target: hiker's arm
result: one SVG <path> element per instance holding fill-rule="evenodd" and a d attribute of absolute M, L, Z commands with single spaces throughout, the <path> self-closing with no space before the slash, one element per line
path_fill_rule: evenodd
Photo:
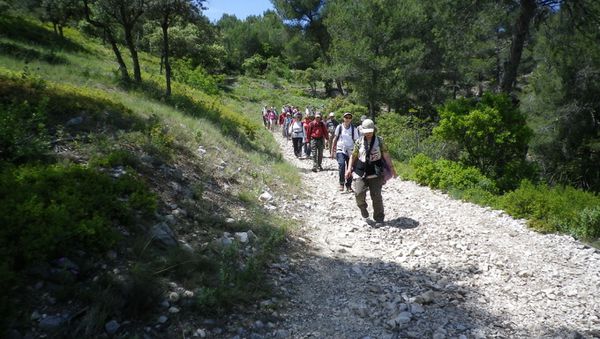
<path fill-rule="evenodd" d="M 355 162 L 357 158 L 357 155 L 354 155 L 354 152 L 350 157 L 347 169 L 346 168 L 345 178 L 347 179 L 351 177 L 352 175 L 352 169 Z"/>
<path fill-rule="evenodd" d="M 332 159 L 335 158 L 335 152 L 337 149 L 337 139 L 334 135 L 333 139 L 333 143 L 330 150 L 331 155 L 330 155 Z"/>
<path fill-rule="evenodd" d="M 336 126 L 333 137 L 332 136 L 333 141 L 331 145 L 330 153 L 331 153 L 330 155 L 332 159 L 335 158 L 337 147 L 337 143 L 339 139 L 338 135 L 341 133 L 341 128 L 338 134 L 338 129 Z"/>

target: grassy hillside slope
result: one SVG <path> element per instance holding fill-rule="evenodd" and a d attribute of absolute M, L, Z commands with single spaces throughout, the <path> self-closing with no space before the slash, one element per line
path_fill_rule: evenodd
<path fill-rule="evenodd" d="M 8 329 L 25 333 L 86 337 L 102 335 L 112 319 L 121 325 L 117 333 L 135 335 L 148 326 L 160 333 L 184 333 L 204 317 L 217 319 L 231 309 L 249 305 L 270 293 L 263 280 L 267 263 L 277 253 L 292 223 L 266 211 L 257 198 L 265 189 L 284 199 L 299 193 L 299 175 L 283 161 L 270 134 L 259 124 L 260 102 L 247 102 L 247 98 L 211 96 L 175 81 L 172 98 L 165 100 L 158 58 L 141 53 L 143 85 L 125 87 L 119 83 L 111 49 L 73 29 L 65 29 L 65 41 L 55 36 L 50 28 L 30 19 L 4 15 L 0 17 L 0 168 L 0 276 L 2 333 Z M 167 312 L 159 308 L 173 292 L 186 299 L 180 312 L 168 315 L 174 319 L 154 327 L 157 316 Z M 165 225 L 175 233 L 178 245 L 156 239 Z M 235 240 L 234 232 L 248 232 L 249 242 Z"/>

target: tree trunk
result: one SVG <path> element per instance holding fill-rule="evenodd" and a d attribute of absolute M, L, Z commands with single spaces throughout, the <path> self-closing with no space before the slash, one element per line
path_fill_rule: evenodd
<path fill-rule="evenodd" d="M 118 63 L 120 72 L 121 72 L 121 77 L 123 81 L 128 82 L 131 80 L 128 73 L 127 67 L 121 54 L 116 41 L 112 34 L 112 33 L 109 29 L 105 29 L 105 35 L 111 45 L 113 52 L 114 53 Z"/>
<path fill-rule="evenodd" d="M 171 68 L 169 58 L 169 51 L 168 28 L 168 13 L 164 19 L 161 25 L 163 36 L 163 53 L 165 70 L 166 88 L 165 95 L 167 98 L 171 96 Z"/>
<path fill-rule="evenodd" d="M 133 64 L 134 72 L 134 79 L 136 83 L 141 83 L 142 80 L 138 54 L 134 43 L 132 34 L 133 26 L 124 26 L 124 29 L 126 44 L 130 52 Z"/>
<path fill-rule="evenodd" d="M 337 87 L 337 88 L 341 96 L 342 95 L 343 97 L 344 93 L 343 88 L 342 81 L 338 79 L 336 79 L 336 82 L 335 80 Z"/>
<path fill-rule="evenodd" d="M 88 22 L 92 25 L 103 30 L 103 40 L 107 39 L 111 45 L 112 48 L 118 63 L 121 74 L 122 81 L 126 82 L 130 82 L 130 78 L 127 69 L 126 65 L 123 59 L 115 39 L 110 29 L 110 25 L 92 19 L 90 12 L 89 4 L 87 0 L 84 0 L 84 12 L 87 23 Z"/>
<path fill-rule="evenodd" d="M 506 93 L 510 93 L 512 90 L 516 81 L 517 73 L 520 62 L 525 41 L 529 31 L 529 25 L 534 16 L 537 5 L 536 0 L 520 0 L 520 10 L 514 29 L 511 46 L 509 58 L 505 65 L 504 74 L 501 85 L 501 90 Z"/>
<path fill-rule="evenodd" d="M 58 28 L 59 30 L 59 35 L 61 39 L 64 39 L 63 26 L 59 24 Z"/>

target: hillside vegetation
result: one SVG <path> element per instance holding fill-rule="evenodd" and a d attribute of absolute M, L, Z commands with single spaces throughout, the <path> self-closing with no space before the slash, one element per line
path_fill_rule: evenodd
<path fill-rule="evenodd" d="M 156 320 L 160 303 L 170 291 L 189 290 L 186 309 L 174 316 L 183 319 L 193 314 L 214 317 L 233 308 L 251 304 L 269 293 L 263 279 L 266 266 L 293 224 L 264 210 L 256 198 L 264 191 L 288 197 L 298 193 L 298 175 L 282 161 L 276 144 L 258 121 L 259 103 L 226 103 L 221 97 L 208 95 L 184 84 L 173 82 L 173 97 L 163 100 L 161 82 L 149 73 L 144 73 L 145 82 L 138 86 L 123 86 L 116 77 L 109 50 L 99 42 L 72 29 L 64 29 L 65 39 L 56 38 L 49 27 L 27 18 L 1 16 L 0 23 L 2 29 L 0 57 L 0 206 L 0 257 L 0 283 L 3 326 L 70 336 L 95 336 L 104 332 L 105 324 L 112 320 L 133 322 L 127 330 L 131 334 Z M 234 240 L 232 246 L 224 246 L 224 232 L 252 234 L 250 245 Z M 60 325 L 32 326 L 32 313 L 49 315 L 40 322 L 56 320 Z M 159 59 L 142 53 L 144 70 L 158 70 Z"/>

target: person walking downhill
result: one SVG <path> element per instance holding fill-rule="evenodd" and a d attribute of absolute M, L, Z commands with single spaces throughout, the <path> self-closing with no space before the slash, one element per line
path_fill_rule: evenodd
<path fill-rule="evenodd" d="M 274 110 L 270 109 L 269 111 L 268 109 L 268 115 L 269 129 L 270 131 L 274 131 L 277 120 L 277 115 Z"/>
<path fill-rule="evenodd" d="M 282 126 L 282 136 L 288 140 L 291 138 L 291 134 L 289 132 L 289 127 L 292 121 L 291 113 L 286 111 Z"/>
<path fill-rule="evenodd" d="M 348 165 L 350 157 L 353 151 L 355 141 L 359 139 L 359 133 L 352 123 L 352 115 L 349 111 L 343 114 L 343 122 L 337 126 L 334 132 L 331 143 L 332 143 L 332 149 L 331 158 L 333 159 L 335 153 L 335 157 L 338 163 L 339 173 L 339 182 L 340 186 L 339 190 L 343 192 L 344 188 L 348 192 L 352 192 L 352 178 L 345 178 L 346 169 Z"/>
<path fill-rule="evenodd" d="M 330 156 L 334 154 L 335 149 L 333 149 L 332 144 L 333 136 L 336 129 L 339 124 L 337 120 L 335 118 L 335 114 L 334 112 L 330 112 L 328 118 L 325 122 L 328 132 L 328 141 L 326 145 L 326 147 L 329 152 Z"/>
<path fill-rule="evenodd" d="M 299 111 L 295 115 L 295 119 L 290 123 L 289 130 L 289 135 L 291 135 L 294 152 L 295 155 L 298 159 L 302 154 L 302 147 L 304 139 L 305 139 L 304 128 L 302 120 L 302 115 Z"/>
<path fill-rule="evenodd" d="M 374 227 L 383 226 L 385 216 L 382 195 L 382 187 L 384 183 L 383 168 L 384 167 L 383 160 L 387 163 L 393 176 L 396 177 L 396 173 L 389 154 L 381 138 L 375 135 L 375 123 L 370 119 L 365 119 L 361 125 L 363 136 L 355 143 L 354 147 L 345 176 L 354 178 L 354 187 L 356 203 L 360 210 L 362 217 L 371 225 L 373 220 L 369 219 L 368 205 L 366 201 L 366 191 L 369 190 L 373 206 L 373 217 L 375 221 Z"/>
<path fill-rule="evenodd" d="M 308 139 L 308 128 L 310 124 L 314 118 L 309 114 L 307 114 L 304 119 L 303 122 L 304 134 L 303 147 L 306 158 L 309 158 L 311 154 L 311 150 L 310 145 Z"/>
<path fill-rule="evenodd" d="M 307 138 L 311 146 L 311 150 L 313 158 L 313 166 L 312 171 L 315 172 L 323 170 L 322 165 L 324 145 L 326 140 L 328 140 L 328 132 L 326 126 L 322 120 L 322 116 L 320 112 L 316 112 L 315 116 L 315 120 L 309 124 L 308 129 Z"/>

